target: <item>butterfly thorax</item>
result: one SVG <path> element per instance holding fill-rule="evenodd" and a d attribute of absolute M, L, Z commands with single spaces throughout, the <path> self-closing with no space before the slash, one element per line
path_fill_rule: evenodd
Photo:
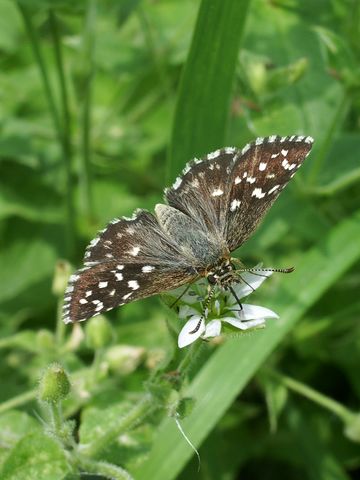
<path fill-rule="evenodd" d="M 209 284 L 213 285 L 217 284 L 225 288 L 234 281 L 234 274 L 235 270 L 229 258 L 222 258 L 219 263 L 215 265 L 208 268 L 205 273 L 205 278 L 208 280 Z"/>

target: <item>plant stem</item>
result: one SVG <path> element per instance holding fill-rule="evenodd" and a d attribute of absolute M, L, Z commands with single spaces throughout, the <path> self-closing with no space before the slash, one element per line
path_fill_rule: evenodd
<path fill-rule="evenodd" d="M 37 389 L 35 389 L 21 394 L 10 399 L 0 404 L 0 413 L 2 413 L 10 409 L 18 407 L 23 405 L 35 399 L 36 399 L 37 393 Z"/>
<path fill-rule="evenodd" d="M 82 195 L 85 207 L 86 214 L 89 220 L 93 219 L 92 177 L 91 172 L 91 115 L 92 93 L 92 85 L 95 73 L 94 65 L 95 27 L 97 4 L 97 0 L 89 0 L 87 8 L 83 40 L 84 46 L 84 75 L 83 92 L 82 123 L 82 158 L 80 175 L 80 179 L 82 191 Z"/>
<path fill-rule="evenodd" d="M 94 461 L 82 456 L 78 456 L 78 462 L 80 469 L 89 473 L 102 476 L 114 480 L 133 480 L 133 478 L 127 471 L 120 467 L 106 462 L 101 461 Z"/>
<path fill-rule="evenodd" d="M 118 419 L 111 428 L 101 436 L 97 437 L 93 442 L 79 447 L 80 453 L 85 455 L 88 457 L 94 457 L 116 439 L 119 435 L 128 430 L 136 423 L 137 423 L 152 412 L 157 407 L 154 403 L 154 399 L 151 395 L 147 394 L 143 398 L 128 414 Z"/>
<path fill-rule="evenodd" d="M 50 9 L 49 14 L 49 23 L 54 46 L 55 59 L 60 88 L 61 105 L 62 115 L 62 142 L 63 160 L 65 169 L 66 183 L 66 197 L 67 241 L 67 250 L 70 258 L 73 256 L 75 248 L 76 238 L 75 215 L 74 198 L 74 188 L 71 169 L 73 154 L 71 142 L 71 123 L 67 87 L 66 83 L 60 36 L 59 27 L 56 15 L 54 11 Z"/>
<path fill-rule="evenodd" d="M 190 369 L 193 363 L 196 359 L 200 352 L 203 346 L 203 342 L 199 341 L 196 341 L 187 351 L 184 357 L 181 361 L 177 370 L 179 371 L 182 376 L 186 375 Z"/>
<path fill-rule="evenodd" d="M 346 423 L 350 422 L 354 417 L 355 414 L 347 408 L 338 402 L 311 388 L 311 387 L 289 377 L 272 370 L 266 369 L 267 373 L 288 388 L 297 393 L 311 400 L 326 409 L 330 411 L 336 415 Z"/>
<path fill-rule="evenodd" d="M 47 70 L 40 47 L 38 36 L 36 30 L 33 25 L 31 15 L 27 8 L 20 3 L 17 4 L 17 5 L 23 20 L 26 30 L 27 35 L 28 35 L 33 52 L 41 77 L 45 94 L 50 111 L 56 133 L 60 144 L 62 141 L 62 131 L 61 124 L 55 101 L 52 91 Z"/>

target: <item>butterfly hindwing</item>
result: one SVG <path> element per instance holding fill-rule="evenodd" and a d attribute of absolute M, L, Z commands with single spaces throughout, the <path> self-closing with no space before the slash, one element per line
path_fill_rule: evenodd
<path fill-rule="evenodd" d="M 131 263 L 129 264 L 111 261 L 80 269 L 71 276 L 65 295 L 63 310 L 63 320 L 67 323 L 85 320 L 91 317 L 133 301 L 176 288 L 187 282 L 192 281 L 194 277 L 190 275 L 186 269 L 170 269 L 163 265 L 137 264 Z"/>
<path fill-rule="evenodd" d="M 186 258 L 174 241 L 161 228 L 155 216 L 144 210 L 137 210 L 131 219 L 123 218 L 113 220 L 90 244 L 86 251 L 84 261 L 85 267 L 77 271 L 70 279 L 65 295 L 63 310 L 63 318 L 66 323 L 83 320 L 123 304 L 177 287 L 188 281 L 192 281 L 196 274 Z"/>

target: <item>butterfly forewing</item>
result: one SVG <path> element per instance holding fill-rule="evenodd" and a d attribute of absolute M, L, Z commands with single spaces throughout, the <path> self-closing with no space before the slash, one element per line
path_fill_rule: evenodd
<path fill-rule="evenodd" d="M 249 237 L 282 190 L 295 173 L 311 149 L 312 143 L 311 137 L 297 136 L 286 137 L 273 136 L 261 138 L 243 148 L 241 151 L 233 148 L 221 149 L 209 154 L 200 161 L 191 162 L 185 169 L 182 176 L 178 177 L 172 187 L 164 193 L 169 204 L 189 215 L 213 234 L 224 240 L 227 244 L 229 251 L 233 251 Z"/>
<path fill-rule="evenodd" d="M 234 156 L 234 163 L 231 176 L 228 180 L 230 184 L 230 193 L 226 210 L 226 228 L 225 235 L 229 250 L 233 251 L 248 239 L 280 193 L 294 175 L 312 148 L 312 141 L 311 137 L 294 136 L 290 137 L 282 137 L 272 136 L 264 139 L 260 138 L 243 149 L 240 155 Z"/>

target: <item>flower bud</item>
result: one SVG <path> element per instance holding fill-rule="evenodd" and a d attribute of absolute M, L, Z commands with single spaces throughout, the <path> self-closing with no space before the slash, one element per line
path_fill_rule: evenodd
<path fill-rule="evenodd" d="M 36 334 L 36 343 L 39 348 L 43 350 L 49 350 L 54 349 L 55 343 L 55 339 L 53 333 L 46 329 L 40 329 Z"/>
<path fill-rule="evenodd" d="M 71 271 L 71 267 L 69 263 L 65 260 L 58 260 L 55 266 L 55 268 L 52 286 L 52 291 L 55 295 L 60 297 L 64 294 L 68 281 Z"/>
<path fill-rule="evenodd" d="M 108 349 L 105 356 L 105 359 L 108 363 L 111 370 L 115 372 L 123 375 L 127 375 L 135 371 L 144 358 L 145 352 L 145 348 L 126 345 L 117 345 Z"/>
<path fill-rule="evenodd" d="M 38 396 L 40 400 L 49 403 L 56 403 L 62 400 L 67 396 L 70 391 L 71 387 L 69 379 L 67 374 L 64 369 L 61 365 L 57 363 L 53 363 L 45 370 L 40 381 L 38 392 Z"/>
<path fill-rule="evenodd" d="M 85 327 L 86 342 L 89 348 L 96 350 L 104 347 L 108 345 L 112 342 L 113 336 L 113 331 L 112 327 L 110 323 L 105 317 L 100 315 L 96 317 L 91 318 L 87 323 Z"/>

